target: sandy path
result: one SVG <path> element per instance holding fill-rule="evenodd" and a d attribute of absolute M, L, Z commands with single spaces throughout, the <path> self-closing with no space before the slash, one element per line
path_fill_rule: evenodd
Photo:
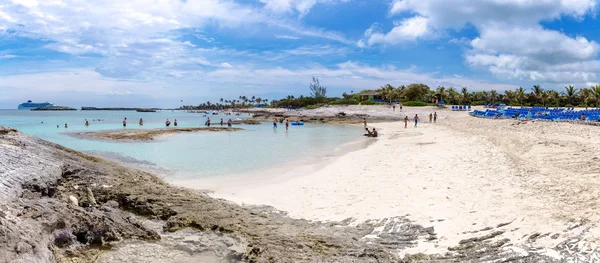
<path fill-rule="evenodd" d="M 553 247 L 563 240 L 580 234 L 587 225 L 600 220 L 597 212 L 600 202 L 596 200 L 599 195 L 597 154 L 600 144 L 592 141 L 598 130 L 588 126 L 550 123 L 532 123 L 516 126 L 511 120 L 497 121 L 472 118 L 463 113 L 440 112 L 442 118 L 438 124 L 423 124 L 418 128 L 405 129 L 401 123 L 383 123 L 375 125 L 385 133 L 372 145 L 365 149 L 349 153 L 332 161 L 317 171 L 291 171 L 278 179 L 268 181 L 251 179 L 228 186 L 213 185 L 214 196 L 246 204 L 267 204 L 288 212 L 293 217 L 317 220 L 342 220 L 352 217 L 359 222 L 407 215 L 418 224 L 434 227 L 439 239 L 420 246 L 414 252 L 445 252 L 448 247 L 457 245 L 460 240 L 487 233 L 493 229 L 472 233 L 488 227 L 505 232 L 497 238 L 509 238 L 511 242 L 521 244 L 526 243 L 541 247 Z M 587 241 L 595 243 L 597 230 L 585 235 Z"/>

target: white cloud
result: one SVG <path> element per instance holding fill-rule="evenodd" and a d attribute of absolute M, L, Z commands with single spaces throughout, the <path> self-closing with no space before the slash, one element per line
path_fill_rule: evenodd
<path fill-rule="evenodd" d="M 595 72 L 582 69 L 579 65 L 588 64 L 596 59 L 600 46 L 582 36 L 571 37 L 557 31 L 543 28 L 539 22 L 569 16 L 581 18 L 597 9 L 598 0 L 484 0 L 480 1 L 462 0 L 395 0 L 390 7 L 390 15 L 400 15 L 413 14 L 427 19 L 429 31 L 441 31 L 449 29 L 460 29 L 471 24 L 481 34 L 468 43 L 470 48 L 465 55 L 465 61 L 469 66 L 486 68 L 498 77 L 509 79 L 521 79 L 544 82 L 584 82 L 595 81 L 596 77 Z M 449 43 L 466 44 L 467 39 L 452 39 Z M 394 44 L 394 41 L 379 41 L 374 43 Z M 388 33 L 378 35 L 378 37 L 391 35 L 397 27 Z"/>
<path fill-rule="evenodd" d="M 349 51 L 347 48 L 330 46 L 331 45 L 316 45 L 312 46 L 303 46 L 293 49 L 282 51 L 285 53 L 294 55 L 313 56 L 323 56 L 327 55 L 334 56 L 342 56 L 346 55 Z"/>
<path fill-rule="evenodd" d="M 461 28 L 467 24 L 473 24 L 477 26 L 492 22 L 509 22 L 516 25 L 530 24 L 537 24 L 540 20 L 556 19 L 563 15 L 567 15 L 580 17 L 595 9 L 598 4 L 596 0 L 482 0 L 478 1 L 468 0 L 395 0 L 391 6 L 390 10 L 390 14 L 415 13 L 430 19 L 431 25 L 437 28 Z"/>
<path fill-rule="evenodd" d="M 393 45 L 410 41 L 414 41 L 431 33 L 428 26 L 429 22 L 428 18 L 420 16 L 415 16 L 395 23 L 394 29 L 387 33 L 383 33 L 379 32 L 378 25 L 375 25 L 365 31 L 366 40 L 360 40 L 359 47 L 363 47 L 365 43 L 369 46 L 380 44 Z"/>
<path fill-rule="evenodd" d="M 272 12 L 281 14 L 282 13 L 290 13 L 295 12 L 301 17 L 307 14 L 314 5 L 318 3 L 326 3 L 328 4 L 340 2 L 345 3 L 349 0 L 260 0 L 260 2 L 264 4 L 264 8 Z"/>
<path fill-rule="evenodd" d="M 108 0 L 88 1 L 68 0 L 56 1 L 20 0 L 0 5 L 0 27 L 14 30 L 16 35 L 47 40 L 54 42 L 47 47 L 58 51 L 73 54 L 95 53 L 104 55 L 114 54 L 116 49 L 144 40 L 169 36 L 175 40 L 174 31 L 189 28 L 200 28 L 206 25 L 218 24 L 223 27 L 246 27 L 261 24 L 293 32 L 297 34 L 330 39 L 338 41 L 348 41 L 339 34 L 316 28 L 308 28 L 280 17 L 274 17 L 252 6 L 239 4 L 231 0 L 214 0 L 192 1 L 170 0 L 132 0 L 126 1 Z M 208 43 L 215 40 L 207 36 L 202 36 Z"/>
<path fill-rule="evenodd" d="M 18 58 L 19 56 L 11 54 L 0 54 L 0 59 L 5 59 Z"/>
<path fill-rule="evenodd" d="M 226 62 L 222 62 L 224 63 L 221 63 L 221 66 L 225 68 L 230 68 L 234 67 L 230 64 Z"/>
<path fill-rule="evenodd" d="M 285 39 L 296 40 L 300 39 L 299 37 L 287 35 L 276 35 L 275 37 L 279 39 Z"/>

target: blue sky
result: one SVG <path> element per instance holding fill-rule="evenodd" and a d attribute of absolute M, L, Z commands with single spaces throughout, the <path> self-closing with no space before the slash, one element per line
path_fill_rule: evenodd
<path fill-rule="evenodd" d="M 466 87 L 470 90 L 503 90 L 540 84 L 547 89 L 560 89 L 567 85 L 586 87 L 597 83 L 599 40 L 597 15 L 598 0 L 223 0 L 106 0 L 86 1 L 64 0 L 0 0 L 0 108 L 11 108 L 28 99 L 70 106 L 107 106 L 176 107 L 182 104 L 195 104 L 243 95 L 274 99 L 289 95 L 307 95 L 311 76 L 318 77 L 329 90 L 328 95 L 337 96 L 344 92 L 374 89 L 387 83 L 398 85 L 417 82 L 437 86 Z"/>

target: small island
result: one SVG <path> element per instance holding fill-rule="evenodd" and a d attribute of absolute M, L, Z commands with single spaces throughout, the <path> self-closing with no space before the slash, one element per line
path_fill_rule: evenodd
<path fill-rule="evenodd" d="M 63 106 L 48 106 L 46 107 L 40 107 L 32 109 L 30 110 L 35 111 L 76 111 L 77 109 L 69 107 Z"/>
<path fill-rule="evenodd" d="M 163 128 L 159 129 L 152 129 L 144 130 L 140 129 L 136 130 L 118 130 L 94 132 L 85 132 L 71 133 L 71 135 L 78 137 L 90 139 L 117 140 L 145 141 L 154 140 L 154 138 L 161 136 L 185 132 L 200 132 L 204 131 L 209 132 L 222 132 L 241 131 L 241 128 L 219 127 L 199 127 L 197 128 L 173 128 L 167 129 Z"/>

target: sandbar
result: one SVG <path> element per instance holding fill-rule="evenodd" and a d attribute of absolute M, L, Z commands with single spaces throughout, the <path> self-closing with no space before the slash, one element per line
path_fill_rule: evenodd
<path fill-rule="evenodd" d="M 74 136 L 92 139 L 115 140 L 139 140 L 144 141 L 153 140 L 158 137 L 177 133 L 198 132 L 226 132 L 239 131 L 243 130 L 242 128 L 222 127 L 201 127 L 197 128 L 173 128 L 151 129 L 143 130 L 145 129 L 127 130 L 117 130 L 93 132 L 85 132 L 69 133 Z"/>

